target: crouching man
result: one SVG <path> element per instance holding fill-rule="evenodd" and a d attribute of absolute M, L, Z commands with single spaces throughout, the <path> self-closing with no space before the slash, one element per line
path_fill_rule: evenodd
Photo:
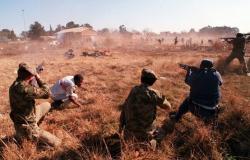
<path fill-rule="evenodd" d="M 25 63 L 19 64 L 18 75 L 17 79 L 14 81 L 9 90 L 9 98 L 11 110 L 10 116 L 14 124 L 15 129 L 16 133 L 16 137 L 17 141 L 21 143 L 24 138 L 32 140 L 38 140 L 46 144 L 53 146 L 58 146 L 61 144 L 61 140 L 54 135 L 40 128 L 38 125 L 41 120 L 50 109 L 51 107 L 50 103 L 46 102 L 42 103 L 39 105 L 35 105 L 35 99 L 45 99 L 49 98 L 49 90 L 46 84 L 40 79 L 39 75 Z M 38 86 L 32 86 L 32 82 L 35 76 Z"/>
<path fill-rule="evenodd" d="M 180 106 L 178 112 L 175 114 L 170 114 L 170 118 L 176 121 L 179 121 L 182 117 L 183 115 L 189 111 L 206 122 L 208 122 L 212 120 L 217 116 L 218 110 L 218 106 L 221 94 L 220 91 L 220 87 L 222 84 L 222 79 L 220 73 L 213 68 L 213 62 L 210 60 L 202 60 L 201 65 L 200 63 L 200 68 L 191 67 L 186 65 L 180 65 L 180 68 L 181 67 L 187 71 L 185 82 L 186 83 L 190 86 L 190 93 L 189 95 L 183 102 Z"/>
<path fill-rule="evenodd" d="M 78 95 L 75 93 L 76 89 L 76 86 L 80 88 L 83 82 L 83 76 L 79 74 L 77 74 L 73 76 L 67 76 L 57 81 L 51 88 L 51 96 L 53 100 L 52 107 L 56 109 L 62 109 L 69 105 L 70 103 L 71 102 L 80 107 L 82 106 L 78 99 Z"/>
<path fill-rule="evenodd" d="M 155 82 L 157 78 L 156 74 L 151 70 L 147 69 L 143 69 L 141 75 L 141 84 L 132 88 L 127 98 L 122 106 L 122 111 L 120 117 L 120 133 L 123 129 L 125 139 L 129 139 L 133 138 L 138 141 L 143 142 L 149 142 L 153 145 L 152 143 L 155 137 L 154 138 L 153 131 L 154 133 L 153 123 L 156 117 L 157 106 L 161 107 L 162 109 L 169 110 L 171 107 L 170 103 L 167 100 L 164 95 L 160 94 L 157 90 L 150 88 Z M 156 140 L 154 144 L 156 145 Z"/>

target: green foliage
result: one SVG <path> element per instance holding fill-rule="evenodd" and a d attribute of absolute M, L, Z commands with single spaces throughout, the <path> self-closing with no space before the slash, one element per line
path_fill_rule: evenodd
<path fill-rule="evenodd" d="M 35 23 L 30 25 L 30 30 L 28 32 L 28 37 L 34 40 L 36 40 L 40 38 L 40 36 L 44 35 L 45 33 L 44 27 L 38 22 L 36 21 L 37 22 L 33 22 Z"/>
<path fill-rule="evenodd" d="M 86 23 L 82 26 L 90 29 L 93 29 L 93 26 L 89 25 L 91 24 Z"/>
<path fill-rule="evenodd" d="M 16 40 L 17 37 L 16 36 L 13 30 L 4 29 L 3 28 L 1 32 L 0 30 L 0 35 L 5 37 L 11 40 Z"/>
<path fill-rule="evenodd" d="M 67 29 L 72 28 L 80 27 L 79 26 L 79 24 L 76 24 L 72 21 L 71 21 L 67 23 L 66 26 Z"/>

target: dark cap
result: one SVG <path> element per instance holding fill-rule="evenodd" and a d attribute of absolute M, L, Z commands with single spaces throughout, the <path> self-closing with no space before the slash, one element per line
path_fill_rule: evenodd
<path fill-rule="evenodd" d="M 21 72 L 26 71 L 30 73 L 32 75 L 36 75 L 36 71 L 29 66 L 25 63 L 23 63 L 23 62 L 19 64 L 19 67 L 18 72 Z"/>
<path fill-rule="evenodd" d="M 201 69 L 208 68 L 209 69 L 213 67 L 213 61 L 209 59 L 205 59 L 201 61 L 200 67 Z"/>
<path fill-rule="evenodd" d="M 141 74 L 141 78 L 142 77 L 150 79 L 158 79 L 157 75 L 154 73 L 155 72 L 149 69 L 143 69 Z"/>

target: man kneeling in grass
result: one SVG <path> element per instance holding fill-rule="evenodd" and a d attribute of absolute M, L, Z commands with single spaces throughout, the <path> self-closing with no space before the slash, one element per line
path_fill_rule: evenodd
<path fill-rule="evenodd" d="M 80 107 L 82 106 L 80 102 L 78 100 L 78 96 L 75 92 L 76 90 L 76 86 L 80 88 L 83 82 L 83 77 L 81 74 L 77 74 L 73 76 L 67 76 L 59 80 L 52 86 L 51 91 L 51 96 L 53 100 L 52 107 L 56 109 L 62 109 L 69 105 L 70 103 L 71 102 Z"/>
<path fill-rule="evenodd" d="M 157 135 L 151 134 L 155 132 L 154 131 L 153 123 L 156 117 L 157 105 L 163 109 L 168 110 L 171 108 L 171 104 L 167 100 L 164 95 L 160 94 L 157 90 L 155 90 L 150 87 L 154 84 L 157 79 L 156 74 L 151 70 L 147 69 L 143 69 L 141 76 L 141 84 L 132 88 L 127 98 L 122 106 L 122 111 L 120 117 L 120 132 L 124 131 L 124 138 L 129 139 L 133 138 L 140 142 L 150 142 L 152 145 L 156 144 Z M 153 144 L 151 142 L 155 143 Z M 154 147 L 156 146 L 151 146 Z"/>

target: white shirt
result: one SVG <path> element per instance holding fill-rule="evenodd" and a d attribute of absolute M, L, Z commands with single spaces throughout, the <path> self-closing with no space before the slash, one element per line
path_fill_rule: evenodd
<path fill-rule="evenodd" d="M 67 76 L 63 78 L 62 79 L 57 81 L 56 84 L 54 84 L 51 88 L 51 94 L 53 99 L 56 100 L 63 100 L 68 99 L 69 96 L 76 97 L 77 99 L 77 95 L 75 93 L 76 86 L 74 81 L 74 77 L 72 76 Z"/>

